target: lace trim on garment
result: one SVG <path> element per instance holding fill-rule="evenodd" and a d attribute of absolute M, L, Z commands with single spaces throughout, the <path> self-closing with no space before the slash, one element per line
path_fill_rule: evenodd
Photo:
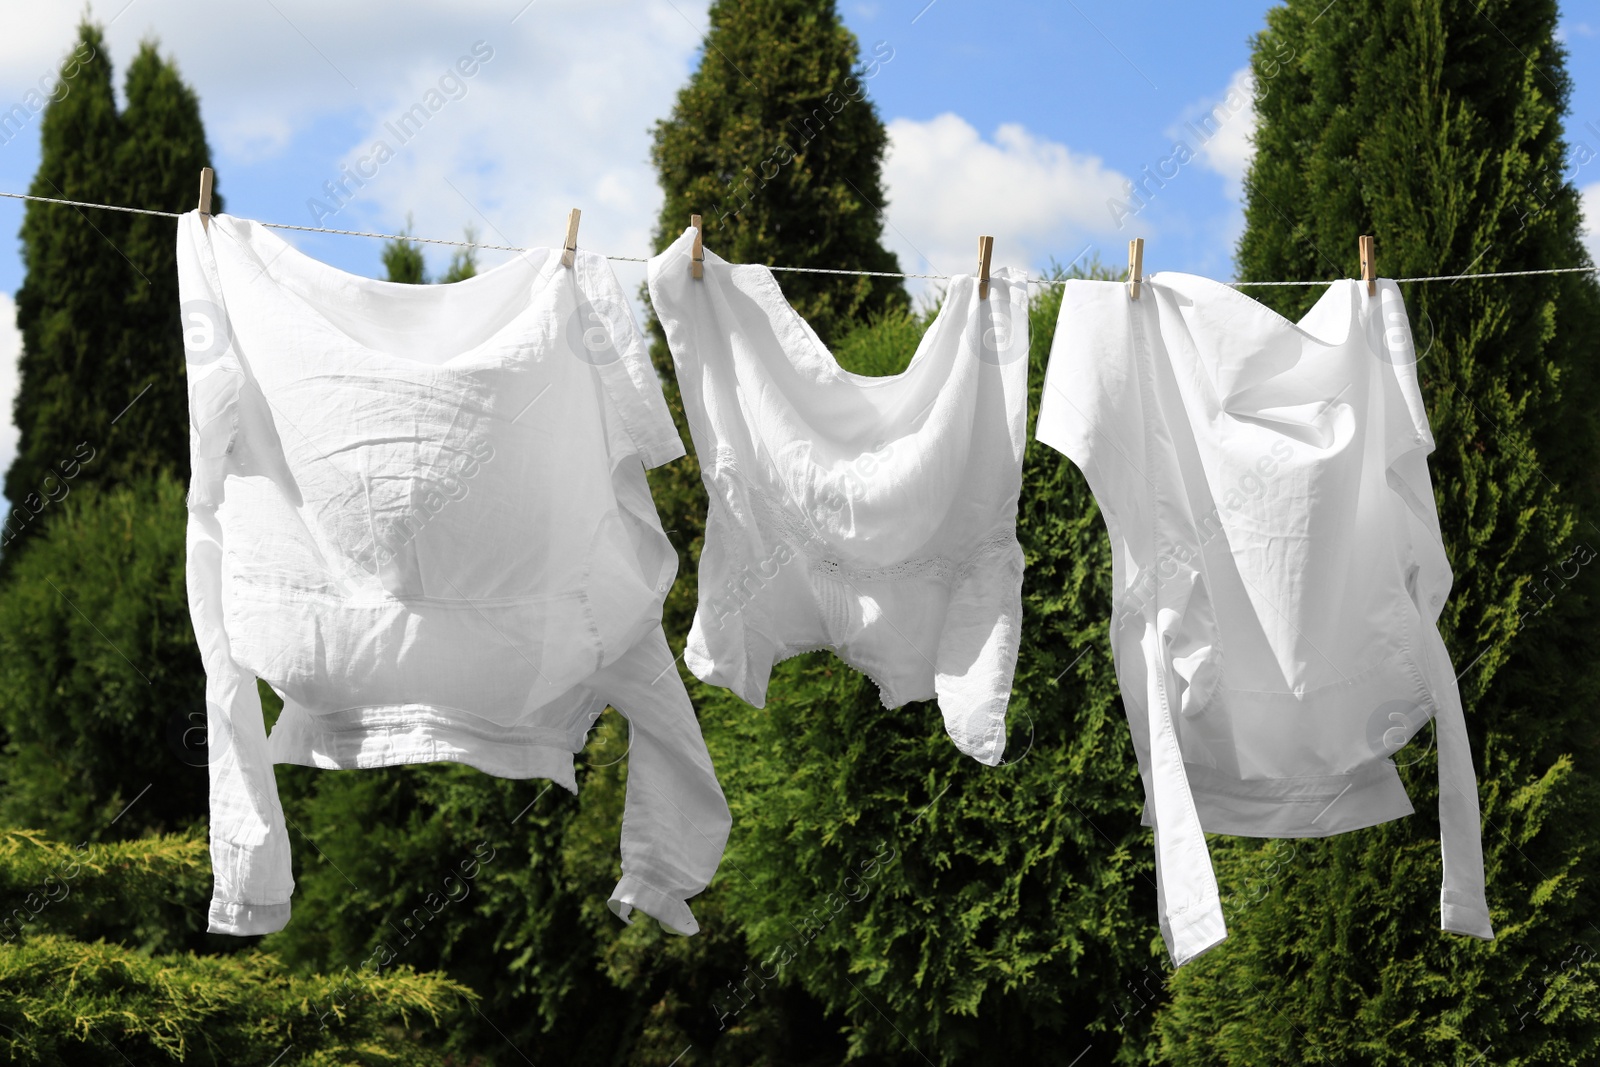
<path fill-rule="evenodd" d="M 969 553 L 958 559 L 945 556 L 917 557 L 878 567 L 860 567 L 832 559 L 833 548 L 785 503 L 756 485 L 737 468 L 733 451 L 724 447 L 717 447 L 712 479 L 724 476 L 749 503 L 751 512 L 760 525 L 776 531 L 805 557 L 809 572 L 844 581 L 886 582 L 929 579 L 951 586 L 959 585 L 986 556 L 1019 543 L 1013 529 L 978 541 Z"/>

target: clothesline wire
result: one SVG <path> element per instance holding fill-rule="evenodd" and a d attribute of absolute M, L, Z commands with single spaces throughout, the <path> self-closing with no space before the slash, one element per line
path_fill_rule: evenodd
<path fill-rule="evenodd" d="M 257 225 L 267 228 L 358 237 L 520 253 L 532 251 L 522 247 L 412 236 L 408 234 L 389 234 L 258 221 Z M 1428 282 L 1597 272 L 1600 266 L 1562 268 L 1411 277 L 1390 279 L 1398 283 Z M 79 201 L 0 191 L 0 197 L 60 205 L 180 219 L 183 213 Z M 953 276 L 858 270 L 780 266 L 767 266 L 768 270 L 831 275 L 882 277 L 934 280 L 948 280 Z M 1294 286 L 1313 286 L 1328 285 L 1340 279 L 1307 281 L 1238 281 L 1225 283 L 1235 287 Z M 1050 286 L 1064 284 L 1066 278 L 1037 278 L 1028 280 L 1030 284 Z M 610 261 L 648 263 L 649 257 L 621 256 L 605 256 Z"/>

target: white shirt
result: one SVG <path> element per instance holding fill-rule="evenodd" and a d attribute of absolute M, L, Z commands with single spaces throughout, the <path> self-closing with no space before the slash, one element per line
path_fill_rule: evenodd
<path fill-rule="evenodd" d="M 762 266 L 732 265 L 706 251 L 703 280 L 691 277 L 692 229 L 648 264 L 650 297 L 667 336 L 709 500 L 697 609 L 684 660 L 696 675 L 762 707 L 774 662 L 825 647 L 874 680 L 886 707 L 937 697 L 947 731 L 960 750 L 987 764 L 999 763 L 1005 740 L 1005 718 L 1018 648 L 1023 560 L 1015 532 L 1026 421 L 1028 328 L 1026 278 L 1007 269 L 994 272 L 987 300 L 979 301 L 974 277 L 952 278 L 943 306 L 905 372 L 884 378 L 846 373 L 784 298 L 772 272 Z"/>
<path fill-rule="evenodd" d="M 269 933 L 288 922 L 293 881 L 273 762 L 342 769 L 454 760 L 506 778 L 547 777 L 574 791 L 573 756 L 607 702 L 629 717 L 632 738 L 620 882 L 609 903 L 624 920 L 635 905 L 683 934 L 697 929 L 685 900 L 707 885 L 721 856 L 730 816 L 660 625 L 661 602 L 676 574 L 676 555 L 659 524 L 643 470 L 684 453 L 624 296 L 603 257 L 579 251 L 574 268 L 562 268 L 558 252 L 536 250 L 470 280 L 446 286 L 401 285 L 355 277 L 310 259 L 258 224 L 218 215 L 205 230 L 194 212 L 180 219 L 177 248 L 193 426 L 187 573 L 193 622 L 207 672 L 214 877 L 210 932 Z M 265 734 L 255 679 L 265 679 L 285 700 L 270 740 Z"/>
<path fill-rule="evenodd" d="M 1298 325 L 1224 284 L 1165 271 L 1148 278 L 1137 301 L 1122 283 L 1072 281 L 1065 288 L 1035 436 L 1070 456 L 1087 476 L 1114 545 L 1112 649 L 1147 795 L 1146 821 L 1155 827 L 1160 923 L 1175 965 L 1192 958 L 1227 936 L 1202 831 L 1261 837 L 1319 837 L 1370 826 L 1413 812 L 1391 755 L 1434 717 L 1439 748 L 1443 929 L 1492 938 L 1485 897 L 1475 781 L 1455 675 L 1435 624 L 1451 585 L 1426 462 L 1434 444 L 1419 391 L 1407 316 L 1396 284 L 1380 280 L 1375 298 L 1356 280 L 1333 283 Z"/>

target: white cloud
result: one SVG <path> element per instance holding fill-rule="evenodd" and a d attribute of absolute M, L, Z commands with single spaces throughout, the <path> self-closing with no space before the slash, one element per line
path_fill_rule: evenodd
<path fill-rule="evenodd" d="M 1019 124 L 1001 125 L 990 142 L 962 117 L 948 112 L 925 122 L 898 117 L 888 124 L 890 140 L 884 175 L 888 194 L 886 240 L 909 272 L 970 273 L 975 269 L 976 238 L 984 233 L 995 236 L 995 265 L 1041 266 L 1052 256 L 1066 263 L 1080 252 L 1090 237 L 1115 233 L 1115 224 L 1106 203 L 1122 195 L 1125 178 L 1094 156 L 1076 153 L 1064 145 L 1037 137 Z"/>
<path fill-rule="evenodd" d="M 710 0 L 532 0 L 457 0 L 447 5 L 425 0 L 276 0 L 271 4 L 221 5 L 195 0 L 114 0 L 106 31 L 109 49 L 122 71 L 143 37 L 155 37 L 199 94 L 226 192 L 228 172 L 293 152 L 296 161 L 323 156 L 305 190 L 292 190 L 298 216 L 273 220 L 311 225 L 307 199 L 323 195 L 321 181 L 339 178 L 339 166 L 365 155 L 385 124 L 419 101 L 476 41 L 494 50 L 494 58 L 469 80 L 465 97 L 450 101 L 326 226 L 360 229 L 397 227 L 410 211 L 418 234 L 453 238 L 472 220 L 486 242 L 548 245 L 561 237 L 568 208 L 585 208 L 580 242 L 599 251 L 636 255 L 647 251 L 660 195 L 648 157 L 651 126 L 666 113 L 695 60 Z M 67 4 L 20 5 L 0 37 L 0 111 L 54 67 L 73 41 L 79 9 Z M 235 199 L 231 207 L 247 214 L 250 206 Z M 429 251 L 438 266 L 450 253 Z"/>
<path fill-rule="evenodd" d="M 1254 82 L 1250 70 L 1246 68 L 1235 72 L 1228 86 L 1219 98 L 1203 102 L 1186 116 L 1185 128 L 1200 142 L 1197 156 L 1204 165 L 1227 179 L 1230 193 L 1235 200 L 1241 196 L 1242 183 L 1254 153 L 1254 136 L 1256 120 L 1253 104 Z"/>
<path fill-rule="evenodd" d="M 15 325 L 15 305 L 11 295 L 0 293 L 0 404 L 4 405 L 0 417 L 0 476 L 9 467 L 16 454 L 18 434 L 12 423 L 12 405 L 19 384 L 18 363 L 21 351 L 21 336 Z"/>
<path fill-rule="evenodd" d="M 246 165 L 275 157 L 288 147 L 295 135 L 295 127 L 290 117 L 264 104 L 257 108 L 242 108 L 235 112 L 226 124 L 214 131 L 208 131 L 208 138 L 219 155 L 237 164 Z"/>
<path fill-rule="evenodd" d="M 1582 191 L 1582 205 L 1584 221 L 1584 241 L 1592 259 L 1596 264 L 1600 264 L 1600 181 L 1585 187 Z"/>
<path fill-rule="evenodd" d="M 674 101 L 699 33 L 669 5 L 655 2 L 629 13 L 627 28 L 606 32 L 606 47 L 573 51 L 568 44 L 595 31 L 581 24 L 588 9 L 565 11 L 560 22 L 537 6 L 524 18 L 550 17 L 554 24 L 505 44 L 459 32 L 451 52 L 421 60 L 369 111 L 364 133 L 327 166 L 327 179 L 338 179 L 340 164 L 356 165 L 382 140 L 396 151 L 347 208 L 322 225 L 388 225 L 414 211 L 418 233 L 436 236 L 459 235 L 464 222 L 473 222 L 486 242 L 501 244 L 550 244 L 561 237 L 568 208 L 584 208 L 581 243 L 610 254 L 637 255 L 647 252 L 660 194 L 648 156 L 651 124 Z M 473 77 L 460 79 L 465 91 L 439 107 L 422 129 L 402 145 L 389 127 L 432 90 L 478 39 L 494 52 Z M 311 188 L 304 196 L 328 201 L 322 189 Z"/>

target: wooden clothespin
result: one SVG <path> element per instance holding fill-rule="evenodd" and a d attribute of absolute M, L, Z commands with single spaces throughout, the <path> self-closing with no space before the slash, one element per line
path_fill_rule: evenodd
<path fill-rule="evenodd" d="M 577 246 L 577 236 L 581 212 L 576 208 L 572 208 L 569 213 L 562 257 L 562 265 L 569 268 L 574 265 Z"/>
<path fill-rule="evenodd" d="M 993 236 L 979 236 L 978 293 L 980 300 L 987 300 L 989 293 L 990 270 L 993 244 Z"/>
<path fill-rule="evenodd" d="M 1376 295 L 1376 258 L 1375 237 L 1368 235 L 1361 235 L 1359 239 L 1359 247 L 1361 278 L 1366 282 L 1368 295 Z"/>
<path fill-rule="evenodd" d="M 1129 241 L 1128 248 L 1129 261 L 1128 272 L 1128 286 L 1131 299 L 1138 300 L 1142 279 L 1142 265 L 1144 242 L 1143 238 L 1134 238 Z"/>
<path fill-rule="evenodd" d="M 214 170 L 210 167 L 203 167 L 201 173 L 199 195 L 197 207 L 201 218 L 203 228 L 208 228 L 212 210 L 212 196 L 214 180 Z"/>
<path fill-rule="evenodd" d="M 691 269 L 692 277 L 696 279 L 702 279 L 704 258 L 702 216 L 694 213 L 691 217 L 691 224 L 695 231 L 691 255 Z"/>

